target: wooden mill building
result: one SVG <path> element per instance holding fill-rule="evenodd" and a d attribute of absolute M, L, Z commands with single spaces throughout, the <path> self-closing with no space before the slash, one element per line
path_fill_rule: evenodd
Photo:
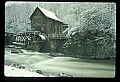
<path fill-rule="evenodd" d="M 63 21 L 59 20 L 56 15 L 52 12 L 47 10 L 40 7 L 37 7 L 34 11 L 30 17 L 31 22 L 30 24 L 31 28 L 31 32 L 28 32 L 20 34 L 19 36 L 26 36 L 26 33 L 28 37 L 29 35 L 31 40 L 30 42 L 28 39 L 29 43 L 28 47 L 34 50 L 41 52 L 60 52 L 60 48 L 67 38 L 66 37 L 64 33 L 63 35 L 63 31 L 67 28 L 68 28 L 67 24 L 64 24 Z"/>

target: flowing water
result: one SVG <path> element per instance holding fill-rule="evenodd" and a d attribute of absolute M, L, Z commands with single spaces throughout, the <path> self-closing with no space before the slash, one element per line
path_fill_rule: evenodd
<path fill-rule="evenodd" d="M 115 77 L 115 60 L 105 59 L 107 60 L 98 60 L 88 59 L 84 59 L 69 57 L 53 57 L 49 56 L 49 53 L 43 53 L 33 52 L 29 52 L 25 50 L 24 51 L 23 49 L 24 53 L 16 54 L 12 54 L 10 53 L 11 49 L 9 48 L 5 48 L 5 54 L 4 61 L 5 59 L 4 64 L 6 65 L 10 65 L 12 63 L 19 63 L 23 64 L 28 65 L 31 67 L 32 67 L 42 70 L 43 73 L 47 76 L 51 75 L 55 75 L 55 76 L 59 73 L 63 72 L 74 76 L 75 77 L 101 77 L 108 78 Z"/>

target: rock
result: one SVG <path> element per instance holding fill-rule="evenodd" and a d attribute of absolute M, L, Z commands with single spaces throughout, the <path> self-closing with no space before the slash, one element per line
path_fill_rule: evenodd
<path fill-rule="evenodd" d="M 20 69 L 25 69 L 25 66 L 19 66 Z"/>
<path fill-rule="evenodd" d="M 9 66 L 17 67 L 21 64 L 18 63 L 13 63 Z"/>
<path fill-rule="evenodd" d="M 74 76 L 64 73 L 60 73 L 59 72 L 58 77 L 72 77 Z"/>
<path fill-rule="evenodd" d="M 41 70 L 36 70 L 36 73 L 43 74 L 44 75 Z"/>

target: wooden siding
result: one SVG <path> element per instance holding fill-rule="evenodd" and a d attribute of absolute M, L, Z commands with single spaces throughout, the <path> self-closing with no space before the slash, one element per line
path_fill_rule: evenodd
<path fill-rule="evenodd" d="M 57 21 L 53 19 L 46 17 L 42 12 L 42 11 L 37 8 L 34 12 L 30 18 L 31 18 L 31 30 L 34 31 L 40 31 L 40 32 L 45 34 L 49 40 L 50 41 L 46 41 L 45 44 L 42 44 L 42 47 L 40 43 L 32 44 L 33 48 L 34 46 L 34 51 L 36 48 L 36 50 L 44 52 L 48 52 L 46 51 L 47 49 L 49 53 L 50 52 L 52 51 L 53 52 L 57 52 L 59 48 L 66 39 L 66 37 L 61 33 L 67 28 L 63 27 L 63 23 L 59 21 Z"/>
<path fill-rule="evenodd" d="M 60 22 L 53 19 L 48 18 L 38 9 L 36 9 L 36 10 L 32 16 L 31 17 L 31 28 L 33 31 L 37 31 L 35 30 L 43 32 L 46 34 L 55 34 L 60 33 L 58 34 L 62 33 L 62 30 L 63 32 L 65 28 L 63 27 L 63 23 Z"/>

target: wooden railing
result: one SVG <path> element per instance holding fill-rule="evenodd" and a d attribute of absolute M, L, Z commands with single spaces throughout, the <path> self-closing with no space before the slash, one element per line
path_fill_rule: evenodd
<path fill-rule="evenodd" d="M 67 37 L 66 38 L 65 34 L 48 34 L 48 38 L 51 39 L 66 39 Z"/>
<path fill-rule="evenodd" d="M 21 32 L 16 35 L 23 35 L 36 34 L 40 34 L 42 32 L 38 31 L 29 31 L 25 32 Z"/>

